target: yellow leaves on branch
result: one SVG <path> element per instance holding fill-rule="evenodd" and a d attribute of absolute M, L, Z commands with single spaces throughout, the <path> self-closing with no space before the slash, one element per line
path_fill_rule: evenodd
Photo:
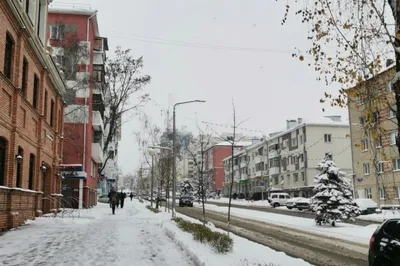
<path fill-rule="evenodd" d="M 400 40 L 400 33 L 397 33 L 396 36 L 396 38 Z"/>
<path fill-rule="evenodd" d="M 345 29 L 350 29 L 351 27 L 351 25 L 350 24 L 346 24 L 342 27 Z"/>

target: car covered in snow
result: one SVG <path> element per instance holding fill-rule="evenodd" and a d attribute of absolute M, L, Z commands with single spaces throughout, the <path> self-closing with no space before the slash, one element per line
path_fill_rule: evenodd
<path fill-rule="evenodd" d="M 378 206 L 376 202 L 371 199 L 354 199 L 354 201 L 360 209 L 362 215 L 372 214 L 377 212 Z"/>
<path fill-rule="evenodd" d="M 294 198 L 288 199 L 286 202 L 286 207 L 289 209 L 297 208 L 299 210 L 308 210 L 310 207 L 310 200 L 312 199 L 300 197 L 296 197 Z"/>
<path fill-rule="evenodd" d="M 179 207 L 190 206 L 188 207 L 193 207 L 193 199 L 194 199 L 192 195 L 181 195 L 179 199 Z"/>

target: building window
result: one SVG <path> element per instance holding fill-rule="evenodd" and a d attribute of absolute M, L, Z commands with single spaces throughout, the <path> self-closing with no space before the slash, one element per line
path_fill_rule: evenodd
<path fill-rule="evenodd" d="M 18 147 L 18 151 L 17 155 L 23 156 L 21 160 L 17 160 L 16 178 L 16 187 L 22 188 L 22 176 L 23 164 L 23 160 L 24 156 L 23 155 L 23 151 L 22 147 Z"/>
<path fill-rule="evenodd" d="M 366 121 L 365 117 L 360 117 L 359 120 L 361 122 L 359 122 L 361 126 L 364 126 Z"/>
<path fill-rule="evenodd" d="M 384 163 L 383 162 L 379 162 L 378 165 L 378 173 L 384 173 Z"/>
<path fill-rule="evenodd" d="M 28 78 L 28 62 L 26 58 L 24 56 L 23 60 L 22 71 L 22 75 L 21 90 L 24 96 L 26 97 L 27 82 Z"/>
<path fill-rule="evenodd" d="M 52 25 L 51 28 L 51 34 L 50 38 L 56 40 L 64 40 L 64 34 L 65 26 L 63 25 Z"/>
<path fill-rule="evenodd" d="M 293 173 L 294 182 L 297 183 L 298 181 L 298 173 Z"/>
<path fill-rule="evenodd" d="M 363 166 L 364 175 L 369 175 L 370 173 L 370 167 L 369 163 L 364 163 Z"/>
<path fill-rule="evenodd" d="M 6 167 L 7 149 L 7 142 L 4 138 L 0 138 L 0 184 L 1 186 L 5 186 Z"/>
<path fill-rule="evenodd" d="M 55 105 L 54 100 L 51 100 L 50 113 L 50 126 L 53 127 L 54 125 L 54 119 Z"/>
<path fill-rule="evenodd" d="M 285 177 L 287 177 L 287 182 L 289 185 L 291 181 L 290 178 L 290 174 L 289 174 Z"/>
<path fill-rule="evenodd" d="M 398 132 L 391 132 L 390 135 L 390 145 L 395 145 L 396 143 L 396 138 L 398 134 Z"/>
<path fill-rule="evenodd" d="M 372 117 L 373 124 L 374 123 L 378 123 L 379 121 L 379 113 L 377 112 L 373 112 Z"/>
<path fill-rule="evenodd" d="M 331 143 L 332 139 L 332 138 L 331 134 L 324 134 L 324 139 L 325 143 Z"/>
<path fill-rule="evenodd" d="M 37 75 L 35 73 L 34 77 L 33 90 L 33 101 L 32 103 L 34 108 L 36 109 L 38 108 L 37 104 L 38 102 L 37 98 L 38 100 L 38 93 L 39 79 Z"/>
<path fill-rule="evenodd" d="M 376 148 L 381 148 L 383 145 L 382 136 L 378 136 L 376 142 L 377 145 Z"/>
<path fill-rule="evenodd" d="M 14 47 L 14 41 L 10 34 L 8 32 L 6 35 L 5 51 L 4 62 L 4 74 L 7 78 L 11 80 L 12 72 L 13 57 Z"/>
<path fill-rule="evenodd" d="M 301 176 L 303 183 L 305 180 L 305 173 L 303 172 L 301 172 Z"/>
<path fill-rule="evenodd" d="M 388 118 L 390 119 L 395 118 L 397 114 L 397 110 L 396 106 L 391 106 L 390 108 L 389 106 L 389 111 Z"/>
<path fill-rule="evenodd" d="M 35 20 L 35 15 L 36 1 L 38 0 L 26 0 L 25 12 L 26 12 L 32 24 L 34 24 Z"/>
<path fill-rule="evenodd" d="M 297 146 L 297 138 L 294 138 L 290 141 L 292 141 L 292 146 Z"/>
<path fill-rule="evenodd" d="M 43 114 L 45 118 L 46 121 L 47 119 L 47 110 L 48 108 L 47 103 L 48 99 L 48 95 L 47 91 L 45 91 L 44 98 L 44 105 Z"/>
<path fill-rule="evenodd" d="M 399 187 L 395 187 L 394 189 L 395 191 L 396 199 L 399 199 L 400 197 L 400 185 Z"/>
<path fill-rule="evenodd" d="M 303 162 L 304 162 L 304 154 L 300 154 L 299 158 L 300 156 L 300 161 Z"/>
<path fill-rule="evenodd" d="M 384 189 L 383 188 L 379 188 L 380 199 L 385 199 L 386 198 L 386 194 Z"/>
<path fill-rule="evenodd" d="M 363 139 L 362 141 L 361 139 L 361 148 L 363 151 L 368 150 L 368 140 L 367 139 Z"/>
<path fill-rule="evenodd" d="M 366 188 L 365 191 L 365 197 L 368 199 L 372 199 L 372 189 L 370 188 Z"/>
<path fill-rule="evenodd" d="M 35 173 L 35 155 L 31 153 L 30 155 L 29 162 L 29 175 L 28 188 L 31 190 L 33 190 L 33 181 Z"/>
<path fill-rule="evenodd" d="M 275 176 L 274 178 L 274 182 L 276 186 L 279 182 L 279 176 Z"/>
<path fill-rule="evenodd" d="M 400 159 L 393 159 L 392 161 L 393 169 L 394 171 L 399 170 L 400 170 Z"/>

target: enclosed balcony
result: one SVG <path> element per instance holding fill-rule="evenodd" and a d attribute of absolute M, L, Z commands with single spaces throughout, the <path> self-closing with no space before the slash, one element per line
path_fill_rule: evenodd
<path fill-rule="evenodd" d="M 103 163 L 104 160 L 103 151 L 101 147 L 100 143 L 92 143 L 92 156 L 93 160 L 97 163 Z"/>
<path fill-rule="evenodd" d="M 269 168 L 269 175 L 278 175 L 280 172 L 280 168 L 276 166 L 274 167 Z"/>
<path fill-rule="evenodd" d="M 97 131 L 104 132 L 104 126 L 102 117 L 100 112 L 98 111 L 93 111 L 92 118 L 92 125 L 94 130 Z"/>

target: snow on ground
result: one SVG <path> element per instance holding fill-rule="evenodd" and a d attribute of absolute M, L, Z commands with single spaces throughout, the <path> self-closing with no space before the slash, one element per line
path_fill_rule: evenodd
<path fill-rule="evenodd" d="M 84 210 L 79 218 L 46 218 L 42 217 L 30 222 L 26 225 L 6 233 L 0 237 L 0 265 L 16 266 L 21 265 L 57 265 L 80 266 L 93 265 L 97 266 L 110 265 L 135 265 L 139 266 L 158 265 L 162 266 L 167 265 L 194 265 L 184 252 L 165 234 L 164 229 L 160 226 L 162 221 L 151 212 L 140 207 L 141 203 L 127 201 L 123 209 L 116 209 L 116 215 L 112 215 L 108 204 L 100 204 L 91 210 Z"/>
<path fill-rule="evenodd" d="M 372 214 L 364 215 L 357 217 L 357 219 L 364 220 L 379 222 L 382 222 L 387 219 L 394 218 L 400 218 L 400 210 L 382 210 L 382 213 L 376 213 Z"/>
<path fill-rule="evenodd" d="M 329 225 L 325 226 L 316 226 L 314 219 L 304 218 L 259 211 L 236 208 L 231 208 L 231 214 L 235 216 L 257 220 L 286 227 L 294 228 L 296 229 L 314 233 L 351 241 L 359 243 L 368 244 L 371 236 L 376 229 L 378 225 L 371 225 L 365 227 L 342 223 L 338 223 L 335 228 Z M 206 209 L 209 210 L 224 213 L 228 213 L 228 207 L 222 207 L 210 204 L 206 204 Z M 202 206 L 196 203 L 195 206 L 199 207 Z"/>
<path fill-rule="evenodd" d="M 268 201 L 267 200 L 261 201 L 263 200 L 257 201 L 250 201 L 243 199 L 235 199 L 237 200 L 232 199 L 231 202 L 231 204 L 249 206 L 254 206 L 271 207 Z M 210 199 L 206 201 L 211 204 L 214 202 L 217 203 L 224 203 L 228 204 L 229 202 L 229 198 L 222 197 L 219 199 Z"/>
<path fill-rule="evenodd" d="M 163 221 L 165 218 L 164 226 L 168 234 L 176 243 L 193 256 L 193 261 L 197 262 L 197 265 L 208 266 L 222 265 L 231 266 L 265 266 L 269 265 L 274 266 L 290 266 L 294 265 L 299 266 L 304 266 L 311 265 L 303 260 L 291 257 L 282 252 L 278 252 L 267 247 L 253 242 L 241 237 L 231 234 L 230 235 L 234 242 L 232 252 L 225 254 L 220 254 L 213 252 L 209 246 L 194 240 L 192 235 L 190 233 L 184 232 L 176 226 L 175 222 L 171 221 L 169 213 L 160 213 L 156 215 L 163 215 Z M 200 223 L 199 221 L 190 217 L 177 213 L 177 216 L 194 223 Z M 227 233 L 225 231 L 216 228 L 211 224 L 209 227 L 214 231 Z"/>

